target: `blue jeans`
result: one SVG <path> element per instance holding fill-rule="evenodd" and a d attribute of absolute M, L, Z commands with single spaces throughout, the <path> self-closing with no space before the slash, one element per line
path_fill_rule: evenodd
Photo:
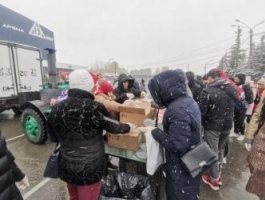
<path fill-rule="evenodd" d="M 218 131 L 204 130 L 204 137 L 206 142 L 210 147 L 210 148 L 218 154 L 218 162 L 214 163 L 208 170 L 209 175 L 213 178 L 216 179 L 218 179 L 221 173 L 221 168 L 224 150 L 227 143 L 229 139 L 229 136 L 230 130 L 226 131 L 222 131 L 220 132 Z"/>

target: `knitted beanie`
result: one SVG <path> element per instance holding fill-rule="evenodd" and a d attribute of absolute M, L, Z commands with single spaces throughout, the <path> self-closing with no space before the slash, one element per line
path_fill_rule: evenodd
<path fill-rule="evenodd" d="M 105 81 L 101 81 L 101 82 L 98 89 L 103 93 L 113 92 L 113 87 L 108 81 L 104 80 Z"/>
<path fill-rule="evenodd" d="M 75 88 L 87 91 L 93 90 L 92 89 L 94 86 L 95 85 L 94 80 L 92 76 L 87 70 L 83 69 L 79 69 L 71 72 L 69 76 L 69 82 L 70 88 Z"/>

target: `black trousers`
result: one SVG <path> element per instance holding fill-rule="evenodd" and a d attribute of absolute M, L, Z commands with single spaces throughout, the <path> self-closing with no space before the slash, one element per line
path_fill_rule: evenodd
<path fill-rule="evenodd" d="M 245 131 L 245 112 L 247 111 L 242 111 L 238 112 L 238 111 L 234 113 L 234 131 L 237 135 L 238 134 L 244 135 Z"/>
<path fill-rule="evenodd" d="M 229 140 L 228 140 L 225 147 L 224 152 L 224 153 L 223 157 L 227 157 L 229 150 Z"/>

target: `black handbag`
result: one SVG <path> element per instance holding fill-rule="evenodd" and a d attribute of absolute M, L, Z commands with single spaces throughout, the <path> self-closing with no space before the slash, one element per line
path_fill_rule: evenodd
<path fill-rule="evenodd" d="M 57 143 L 53 151 L 49 157 L 45 168 L 43 176 L 45 177 L 52 178 L 56 179 L 59 178 L 58 164 L 59 160 L 60 147 L 59 143 Z"/>
<path fill-rule="evenodd" d="M 202 141 L 200 143 L 190 150 L 185 154 L 181 157 L 181 159 L 183 166 L 190 175 L 194 178 L 203 172 L 213 164 L 218 161 L 218 157 L 217 153 L 212 150 L 208 145 L 206 142 Z"/>

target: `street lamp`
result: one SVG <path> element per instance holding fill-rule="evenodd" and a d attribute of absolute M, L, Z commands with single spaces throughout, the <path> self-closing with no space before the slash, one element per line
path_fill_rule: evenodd
<path fill-rule="evenodd" d="M 255 28 L 259 25 L 265 23 L 265 20 L 263 20 L 258 23 L 252 27 L 251 27 L 242 21 L 237 19 L 235 21 L 245 26 L 241 26 L 248 29 L 249 29 L 250 37 L 250 47 L 249 54 L 250 58 L 252 56 L 253 48 L 253 41 L 252 43 L 253 39 L 253 32 L 254 28 Z"/>

